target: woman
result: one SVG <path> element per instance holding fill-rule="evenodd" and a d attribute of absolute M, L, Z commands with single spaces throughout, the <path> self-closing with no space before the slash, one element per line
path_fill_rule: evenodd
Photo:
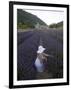
<path fill-rule="evenodd" d="M 44 53 L 45 48 L 44 47 L 40 45 L 38 48 L 37 55 L 37 57 L 35 61 L 35 66 L 38 72 L 43 72 L 45 68 L 44 63 L 46 60 L 47 62 L 47 57 L 51 55 L 49 55 Z"/>

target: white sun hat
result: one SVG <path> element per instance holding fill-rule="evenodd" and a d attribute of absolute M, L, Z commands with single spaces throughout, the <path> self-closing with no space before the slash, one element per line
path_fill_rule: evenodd
<path fill-rule="evenodd" d="M 40 45 L 38 48 L 37 54 L 38 53 L 43 53 L 45 49 L 44 47 Z"/>

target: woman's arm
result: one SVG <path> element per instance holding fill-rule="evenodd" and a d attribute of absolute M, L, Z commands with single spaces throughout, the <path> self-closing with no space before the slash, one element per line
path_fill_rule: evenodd
<path fill-rule="evenodd" d="M 54 56 L 44 53 L 42 54 L 47 57 L 50 56 L 48 57 L 52 57 Z"/>

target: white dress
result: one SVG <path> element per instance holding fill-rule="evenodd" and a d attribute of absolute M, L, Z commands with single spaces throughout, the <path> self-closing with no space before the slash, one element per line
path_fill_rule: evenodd
<path fill-rule="evenodd" d="M 39 58 L 37 57 L 35 61 L 35 65 L 37 69 L 38 72 L 43 72 L 44 71 L 44 67 L 43 63 L 41 63 Z"/>

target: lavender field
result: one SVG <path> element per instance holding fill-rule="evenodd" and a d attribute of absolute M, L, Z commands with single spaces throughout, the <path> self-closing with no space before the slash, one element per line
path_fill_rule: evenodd
<path fill-rule="evenodd" d="M 41 29 L 42 30 L 37 30 L 33 29 L 31 32 L 30 30 L 26 32 L 18 32 L 17 35 L 17 79 L 20 80 L 29 80 L 42 79 L 63 78 L 63 30 L 50 29 L 46 30 L 48 29 L 43 30 Z M 37 53 L 36 53 L 38 49 L 38 47 L 40 43 L 40 38 L 42 41 L 43 47 L 45 47 L 46 48 L 45 53 L 47 53 L 53 56 L 54 57 L 48 57 L 47 62 L 45 64 L 45 71 L 42 73 L 38 73 L 34 64 L 37 56 Z"/>

